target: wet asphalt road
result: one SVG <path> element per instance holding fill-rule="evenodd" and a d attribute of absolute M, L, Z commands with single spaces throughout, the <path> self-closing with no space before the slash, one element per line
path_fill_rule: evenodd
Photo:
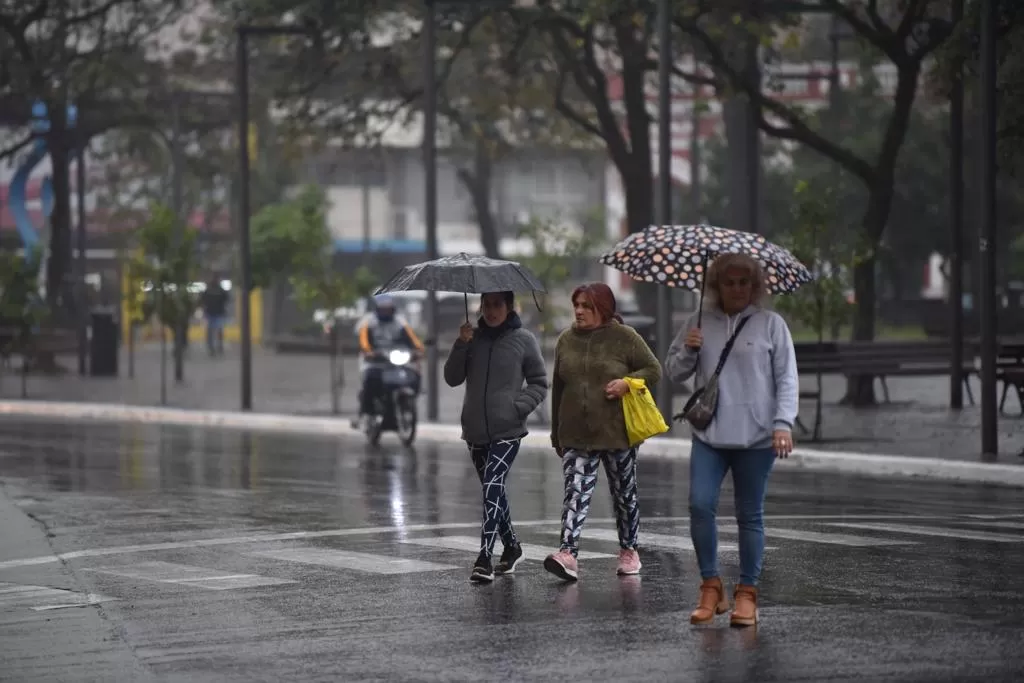
<path fill-rule="evenodd" d="M 768 545 L 759 628 L 730 630 L 724 616 L 712 627 L 692 628 L 687 621 L 700 582 L 687 535 L 686 464 L 665 460 L 641 459 L 642 576 L 616 578 L 614 528 L 603 480 L 584 537 L 580 583 L 562 586 L 533 560 L 488 587 L 467 582 L 477 540 L 479 488 L 463 446 L 400 448 L 389 437 L 378 451 L 354 441 L 177 428 L 42 423 L 6 420 L 0 431 L 0 681 L 543 681 L 560 679 L 646 681 L 1007 681 L 1024 680 L 1024 495 L 1020 490 L 814 475 L 776 468 L 768 502 Z M 547 452 L 523 451 L 510 480 L 512 510 L 521 539 L 540 556 L 555 547 L 561 496 L 559 462 Z M 737 574 L 729 487 L 721 511 L 722 566 L 730 583 Z"/>

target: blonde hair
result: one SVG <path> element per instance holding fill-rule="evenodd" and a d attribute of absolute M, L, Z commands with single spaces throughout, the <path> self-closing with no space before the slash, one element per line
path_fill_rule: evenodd
<path fill-rule="evenodd" d="M 765 273 L 759 262 L 747 254 L 739 253 L 725 253 L 717 256 L 711 261 L 706 274 L 706 283 L 704 297 L 704 307 L 720 307 L 720 299 L 719 282 L 721 275 L 731 268 L 743 271 L 750 277 L 752 282 L 751 297 L 751 304 L 758 306 L 767 306 L 768 292 L 767 281 Z"/>

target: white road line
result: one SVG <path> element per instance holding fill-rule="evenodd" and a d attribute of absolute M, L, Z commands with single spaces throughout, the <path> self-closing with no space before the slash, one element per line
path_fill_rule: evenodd
<path fill-rule="evenodd" d="M 966 521 L 962 523 L 972 526 L 977 526 L 990 528 L 1011 529 L 1019 529 L 1024 530 L 1024 522 L 1016 522 L 1006 521 L 993 520 L 989 521 Z"/>
<path fill-rule="evenodd" d="M 693 552 L 692 540 L 687 536 L 677 536 L 640 531 L 639 538 L 639 544 L 641 548 L 652 547 L 689 552 Z M 618 544 L 618 535 L 616 530 L 610 529 L 594 528 L 596 529 L 584 529 L 581 542 L 585 543 L 588 540 L 593 540 Z M 730 543 L 719 543 L 719 550 L 725 552 L 738 552 L 738 545 Z M 560 531 L 549 531 L 548 533 L 554 535 L 560 535 Z"/>
<path fill-rule="evenodd" d="M 479 522 L 423 524 L 336 529 L 332 530 L 286 532 L 219 538 L 212 538 L 88 549 L 50 555 L 11 560 L 0 562 L 0 570 L 56 563 L 76 559 L 168 550 L 175 550 L 236 544 L 248 544 L 319 538 L 411 533 L 429 531 L 479 528 Z M 949 516 L 879 515 L 866 514 L 862 515 L 782 515 L 766 516 L 766 520 L 810 520 L 879 519 L 912 520 L 953 519 Z M 684 523 L 689 521 L 689 517 L 655 517 L 644 520 L 648 524 L 663 523 Z M 515 521 L 516 527 L 550 526 L 553 520 Z M 602 524 L 615 523 L 613 518 L 595 518 L 587 521 L 591 524 Z"/>
<path fill-rule="evenodd" d="M 1010 535 L 960 529 L 908 525 L 861 523 L 830 523 L 827 525 L 832 526 L 904 534 L 983 541 L 1013 543 L 1024 543 L 1024 535 Z"/>
<path fill-rule="evenodd" d="M 295 581 L 249 574 L 239 574 L 193 566 L 155 561 L 123 566 L 104 567 L 85 569 L 89 571 L 132 579 L 172 584 L 179 584 L 211 590 L 225 590 L 296 583 Z"/>
<path fill-rule="evenodd" d="M 767 527 L 765 533 L 768 540 L 779 538 L 801 542 L 840 545 L 850 547 L 878 547 L 902 545 L 916 545 L 915 541 L 898 540 L 851 535 L 834 532 L 824 532 Z M 719 534 L 738 535 L 738 530 L 734 525 L 719 527 Z"/>
<path fill-rule="evenodd" d="M 377 574 L 385 574 L 389 575 L 452 570 L 460 567 L 418 560 L 354 552 L 312 547 L 246 553 L 251 556 L 293 562 L 325 566 Z"/>
<path fill-rule="evenodd" d="M 442 548 L 463 551 L 476 555 L 480 552 L 480 538 L 466 536 L 443 536 L 439 537 L 421 537 L 404 539 L 400 542 L 429 548 Z M 558 548 L 548 548 L 521 543 L 525 560 L 542 561 Z M 580 560 L 615 558 L 613 554 L 580 551 L 579 556 Z M 500 554 L 501 548 L 500 541 L 495 551 L 496 558 Z"/>
<path fill-rule="evenodd" d="M 0 583 L 0 607 L 7 609 L 21 607 L 27 607 L 35 611 L 41 611 L 90 605 L 117 600 L 115 598 L 92 593 L 82 593 L 74 591 L 43 586 L 6 583 Z"/>

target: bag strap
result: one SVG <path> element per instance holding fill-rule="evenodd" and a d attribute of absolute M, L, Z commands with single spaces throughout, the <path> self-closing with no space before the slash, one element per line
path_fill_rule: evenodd
<path fill-rule="evenodd" d="M 712 376 L 718 376 L 721 372 L 734 344 L 735 341 L 745 325 L 752 316 L 747 316 L 740 321 L 733 333 L 727 341 L 722 352 L 716 368 Z"/>

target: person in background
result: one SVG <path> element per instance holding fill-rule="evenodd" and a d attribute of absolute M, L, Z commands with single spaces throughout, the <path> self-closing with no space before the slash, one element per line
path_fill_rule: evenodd
<path fill-rule="evenodd" d="M 201 298 L 201 303 L 206 321 L 207 336 L 207 346 L 210 356 L 223 355 L 224 351 L 224 329 L 226 321 L 230 295 L 218 277 L 211 277 L 207 283 Z"/>
<path fill-rule="evenodd" d="M 602 282 L 579 286 L 572 295 L 575 323 L 559 337 L 556 345 L 552 389 L 552 445 L 562 461 L 564 476 L 564 499 L 560 550 L 545 559 L 544 568 L 564 580 L 578 580 L 578 546 L 601 464 L 605 467 L 615 509 L 620 550 L 617 571 L 621 576 L 638 574 L 642 566 L 636 549 L 639 524 L 636 473 L 636 449 L 629 445 L 621 399 L 630 389 L 623 377 L 641 378 L 650 387 L 661 379 L 661 366 L 645 341 L 633 328 L 622 324 L 611 289 Z"/>
<path fill-rule="evenodd" d="M 407 322 L 397 314 L 394 299 L 386 294 L 375 297 L 375 312 L 362 321 L 358 330 L 358 336 L 361 355 L 360 360 L 362 383 L 359 399 L 360 407 L 359 413 L 352 421 L 353 428 L 359 428 L 364 417 L 373 412 L 373 399 L 381 384 L 384 361 L 377 357 L 378 353 L 396 348 L 406 348 L 415 353 L 422 353 L 424 349 L 423 345 Z M 419 385 L 413 389 L 419 394 Z"/>
<path fill-rule="evenodd" d="M 481 549 L 469 580 L 480 583 L 492 582 L 495 574 L 511 574 L 524 555 L 513 528 L 506 492 L 506 480 L 523 438 L 527 433 L 526 420 L 546 396 L 548 389 L 547 371 L 537 339 L 523 327 L 519 316 L 514 309 L 514 293 L 509 291 L 483 294 L 481 301 L 482 315 L 475 328 L 468 322 L 461 327 L 444 367 L 444 379 L 452 388 L 466 383 L 461 419 L 463 438 L 468 444 L 472 461 L 483 488 L 483 521 L 481 531 Z M 504 549 L 496 567 L 492 567 L 493 547 L 500 536 Z"/>
<path fill-rule="evenodd" d="M 672 380 L 681 383 L 696 373 L 698 386 L 713 374 L 727 339 L 740 329 L 719 377 L 717 410 L 706 430 L 693 430 L 690 463 L 690 530 L 702 578 L 698 608 L 691 614 L 691 623 L 704 625 L 729 609 L 717 562 L 717 507 L 723 479 L 731 469 L 739 536 L 740 582 L 735 588 L 731 625 L 749 626 L 757 623 L 758 584 L 762 568 L 765 540 L 763 515 L 768 479 L 776 457 L 788 457 L 793 447 L 792 428 L 797 416 L 799 388 L 795 352 L 790 330 L 781 316 L 761 307 L 767 288 L 763 271 L 755 259 L 743 254 L 718 255 L 708 270 L 702 328 L 697 326 L 696 314 L 688 321 L 671 346 L 665 367 Z"/>

